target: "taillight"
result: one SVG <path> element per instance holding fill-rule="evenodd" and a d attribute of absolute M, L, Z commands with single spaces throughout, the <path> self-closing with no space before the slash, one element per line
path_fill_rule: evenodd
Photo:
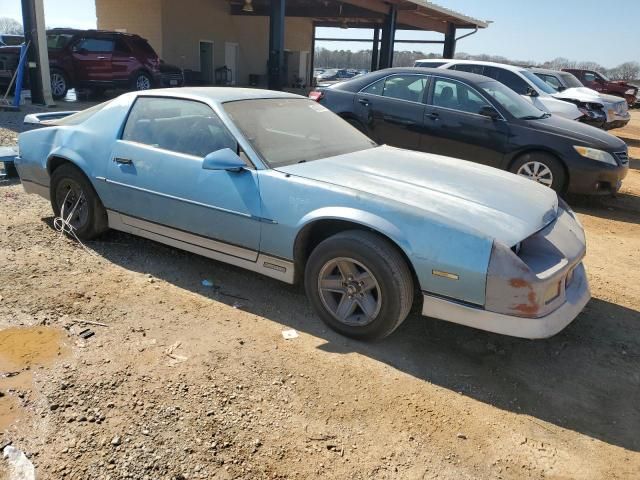
<path fill-rule="evenodd" d="M 308 98 L 318 102 L 324 97 L 324 92 L 316 90 L 310 92 Z"/>

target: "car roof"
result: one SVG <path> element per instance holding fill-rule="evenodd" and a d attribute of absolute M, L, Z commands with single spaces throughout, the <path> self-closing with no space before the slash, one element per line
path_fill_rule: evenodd
<path fill-rule="evenodd" d="M 114 31 L 107 30 L 87 29 L 63 28 L 53 28 L 46 31 L 47 34 L 51 33 L 74 34 L 72 35 L 83 34 L 110 35 L 115 35 L 128 37 L 135 38 L 143 38 L 136 34 Z"/>
<path fill-rule="evenodd" d="M 307 99 L 306 97 L 290 93 L 263 89 L 240 88 L 229 87 L 184 87 L 180 88 L 154 89 L 141 92 L 134 92 L 139 97 L 155 97 L 159 96 L 166 97 L 191 99 L 206 102 L 221 103 L 244 100 L 257 99 L 286 98 Z"/>
<path fill-rule="evenodd" d="M 567 72 L 558 71 L 558 70 L 547 69 L 536 67 L 529 67 L 529 70 L 535 73 L 544 73 L 552 75 L 556 74 L 565 73 Z"/>
<path fill-rule="evenodd" d="M 436 75 L 441 77 L 461 80 L 471 84 L 485 83 L 494 80 L 485 76 L 473 73 L 436 68 L 420 67 L 396 67 L 376 71 L 358 76 L 352 79 L 333 85 L 331 88 L 339 90 L 353 91 L 357 91 L 386 76 L 393 74 L 417 74 Z"/>

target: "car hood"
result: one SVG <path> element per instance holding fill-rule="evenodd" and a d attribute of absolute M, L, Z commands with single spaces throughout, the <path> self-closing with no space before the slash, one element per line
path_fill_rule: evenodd
<path fill-rule="evenodd" d="M 551 95 L 556 98 L 563 99 L 571 99 L 586 102 L 596 102 L 600 103 L 602 99 L 601 98 L 597 91 L 584 87 L 578 87 L 574 88 L 569 88 L 557 93 Z"/>
<path fill-rule="evenodd" d="M 543 132 L 564 138 L 577 145 L 586 146 L 609 151 L 621 151 L 626 150 L 626 146 L 625 142 L 614 136 L 600 129 L 555 115 L 552 115 L 546 118 L 526 121 L 529 127 L 539 132 Z"/>
<path fill-rule="evenodd" d="M 350 189 L 380 198 L 395 204 L 400 203 L 436 221 L 456 226 L 462 230 L 494 239 L 508 246 L 512 246 L 543 228 L 556 218 L 558 199 L 554 191 L 524 178 L 490 167 L 449 157 L 405 150 L 387 146 L 375 148 L 329 158 L 276 168 L 281 172 Z"/>
<path fill-rule="evenodd" d="M 576 105 L 567 101 L 556 98 L 548 93 L 537 97 L 522 96 L 526 99 L 533 103 L 534 106 L 544 111 L 573 120 L 580 118 L 583 114 L 578 109 Z"/>

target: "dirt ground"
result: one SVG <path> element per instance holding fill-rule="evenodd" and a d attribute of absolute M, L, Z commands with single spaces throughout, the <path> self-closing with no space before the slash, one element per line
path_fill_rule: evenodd
<path fill-rule="evenodd" d="M 572 201 L 588 234 L 587 266 L 593 297 L 584 312 L 561 334 L 542 342 L 514 339 L 413 315 L 389 338 L 379 343 L 359 343 L 342 337 L 323 327 L 300 290 L 266 278 L 133 236 L 111 232 L 85 249 L 54 231 L 49 203 L 25 194 L 17 181 L 0 182 L 0 448 L 10 442 L 31 457 L 39 479 L 312 479 L 640 479 L 640 160 L 632 160 L 630 173 L 618 198 Z M 640 159 L 640 111 L 633 111 L 633 125 L 613 132 L 629 143 L 632 157 Z M 0 127 L 17 130 L 22 113 L 2 120 Z M 286 341 L 280 333 L 293 327 L 300 337 Z M 8 475 L 8 465 L 0 459 L 0 478 Z M 78 335 L 88 327 L 95 334 L 84 340 Z M 214 288 L 201 286 L 204 279 L 213 281 Z M 83 319 L 108 325 L 82 324 Z M 4 129 L 4 141 L 13 135 Z"/>

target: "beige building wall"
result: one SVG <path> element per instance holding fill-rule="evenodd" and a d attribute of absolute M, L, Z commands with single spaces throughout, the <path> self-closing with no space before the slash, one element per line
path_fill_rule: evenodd
<path fill-rule="evenodd" d="M 214 45 L 214 69 L 225 65 L 225 42 L 237 43 L 239 47 L 239 57 L 237 77 L 237 85 L 248 85 L 250 74 L 266 75 L 267 71 L 269 31 L 269 17 L 231 16 L 228 0 L 96 0 L 96 10 L 99 28 L 108 30 L 123 29 L 130 33 L 136 33 L 148 39 L 153 47 L 164 60 L 185 69 L 200 71 L 200 41 L 212 41 Z M 303 18 L 287 18 L 285 25 L 285 49 L 293 51 L 311 51 L 312 39 L 312 20 Z"/>
<path fill-rule="evenodd" d="M 96 0 L 97 29 L 124 31 L 137 34 L 147 39 L 159 56 L 163 57 L 162 18 L 162 0 Z"/>

